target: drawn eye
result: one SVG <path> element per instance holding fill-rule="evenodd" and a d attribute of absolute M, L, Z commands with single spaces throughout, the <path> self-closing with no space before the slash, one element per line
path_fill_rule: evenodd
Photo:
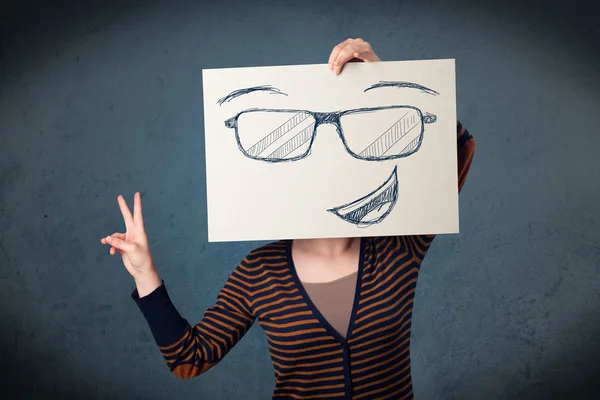
<path fill-rule="evenodd" d="M 247 155 L 256 159 L 271 162 L 275 162 L 293 160 L 308 155 L 315 128 L 315 118 L 310 114 L 302 111 L 294 112 L 279 111 L 263 112 L 256 111 L 242 114 L 239 119 L 237 133 L 240 146 Z"/>
<path fill-rule="evenodd" d="M 417 151 L 423 139 L 424 123 L 421 111 L 415 108 L 407 107 L 399 107 L 397 108 L 361 111 L 351 112 L 342 116 L 340 120 L 342 130 L 348 149 L 360 159 L 378 161 L 393 158 L 405 157 Z"/>
<path fill-rule="evenodd" d="M 376 189 L 364 196 L 350 203 L 346 204 L 327 210 L 347 222 L 362 227 L 367 227 L 382 221 L 387 217 L 394 207 L 397 201 L 398 188 L 397 171 L 397 165 L 392 173 L 386 181 Z"/>

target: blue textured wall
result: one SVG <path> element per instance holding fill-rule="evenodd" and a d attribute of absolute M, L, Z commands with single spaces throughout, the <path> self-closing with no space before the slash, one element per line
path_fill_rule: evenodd
<path fill-rule="evenodd" d="M 599 6 L 573 0 L 555 8 L 547 2 L 435 1 L 249 1 L 89 2 L 68 6 L 59 1 L 3 2 L 0 60 L 0 398 L 139 398 L 266 399 L 271 395 L 273 372 L 264 335 L 257 325 L 218 367 L 192 381 L 177 380 L 168 372 L 143 319 L 129 295 L 134 285 L 118 258 L 110 258 L 98 238 L 123 229 L 115 195 L 123 192 L 130 201 L 136 189 L 144 193 L 146 221 L 157 265 L 183 315 L 192 322 L 198 321 L 237 262 L 258 243 L 207 244 L 206 226 L 201 68 L 325 63 L 334 44 L 350 36 L 368 39 L 383 60 L 456 57 L 459 117 L 478 140 L 477 155 L 461 198 L 461 235 L 438 237 L 424 264 L 416 296 L 412 353 L 415 394 L 420 399 L 509 399 L 594 398 L 600 390 L 600 155 L 600 53 Z"/>

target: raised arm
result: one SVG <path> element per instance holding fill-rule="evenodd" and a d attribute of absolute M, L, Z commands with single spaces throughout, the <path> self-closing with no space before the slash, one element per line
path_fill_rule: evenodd
<path fill-rule="evenodd" d="M 461 191 L 466 181 L 474 155 L 476 145 L 475 140 L 467 129 L 463 126 L 461 122 L 457 121 L 457 153 L 458 164 L 458 191 Z M 415 254 L 422 260 L 436 235 L 414 235 L 408 237 L 409 243 L 413 246 Z"/>
<path fill-rule="evenodd" d="M 376 62 L 381 61 L 369 43 L 359 38 L 357 39 L 350 38 L 335 46 L 332 51 L 328 63 L 329 67 L 336 75 L 340 74 L 345 64 L 349 62 Z M 458 190 L 460 191 L 464 185 L 472 162 L 476 145 L 474 139 L 460 121 L 457 121 L 457 140 L 458 162 Z M 436 235 L 415 235 L 411 236 L 395 237 L 405 244 L 413 247 L 414 253 L 422 260 Z"/>
<path fill-rule="evenodd" d="M 154 338 L 172 373 L 180 378 L 190 378 L 200 375 L 218 363 L 239 341 L 252 325 L 255 319 L 249 307 L 249 301 L 246 296 L 247 291 L 243 286 L 243 261 L 233 272 L 218 295 L 215 305 L 206 311 L 202 320 L 193 327 L 181 316 L 172 302 L 154 264 L 143 222 L 140 194 L 136 192 L 134 202 L 134 211 L 132 215 L 123 197 L 119 195 L 118 202 L 126 225 L 126 233 L 117 233 L 102 239 L 100 243 L 110 245 L 110 255 L 120 253 L 125 267 L 135 280 L 136 288 L 132 295 L 146 319 Z"/>
<path fill-rule="evenodd" d="M 148 324 L 156 342 L 171 372 L 176 376 L 182 378 L 193 378 L 205 372 L 218 363 L 240 340 L 251 327 L 255 319 L 248 306 L 246 298 L 239 293 L 240 289 L 234 279 L 239 272 L 237 268 L 221 290 L 217 298 L 216 304 L 206 311 L 201 321 L 192 327 L 179 313 L 171 301 L 164 284 L 147 296 L 140 298 L 136 289 L 131 296 L 138 305 Z"/>
<path fill-rule="evenodd" d="M 460 121 L 457 121 L 457 133 L 458 179 L 458 190 L 461 191 L 466 181 L 467 176 L 471 166 L 474 155 L 476 144 L 474 139 L 468 130 L 464 127 Z"/>

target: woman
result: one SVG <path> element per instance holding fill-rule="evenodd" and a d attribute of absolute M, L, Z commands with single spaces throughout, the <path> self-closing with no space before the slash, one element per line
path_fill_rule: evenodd
<path fill-rule="evenodd" d="M 272 398 L 300 399 L 305 398 L 400 399 L 412 398 L 409 341 L 414 294 L 420 266 L 434 236 L 421 235 L 392 237 L 294 240 L 271 243 L 253 251 L 237 266 L 218 295 L 215 305 L 207 310 L 201 321 L 193 327 L 183 319 L 173 305 L 154 265 L 143 222 L 140 194 L 135 193 L 133 216 L 121 195 L 118 200 L 126 225 L 126 234 L 116 233 L 100 241 L 111 246 L 110 255 L 120 253 L 126 268 L 135 280 L 136 288 L 132 296 L 139 306 L 172 373 L 181 378 L 197 377 L 218 363 L 235 345 L 257 319 L 266 334 L 275 371 L 276 386 Z M 334 47 L 329 59 L 329 67 L 337 76 L 348 61 L 380 61 L 369 44 L 361 39 L 349 39 Z M 464 184 L 475 149 L 475 142 L 461 124 L 457 123 L 459 190 Z"/>

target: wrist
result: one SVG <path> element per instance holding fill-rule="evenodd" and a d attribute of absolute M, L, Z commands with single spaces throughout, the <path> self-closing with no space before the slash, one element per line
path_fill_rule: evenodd
<path fill-rule="evenodd" d="M 162 281 L 156 270 L 137 274 L 134 278 L 139 297 L 141 298 L 147 296 L 155 290 L 162 285 Z"/>

